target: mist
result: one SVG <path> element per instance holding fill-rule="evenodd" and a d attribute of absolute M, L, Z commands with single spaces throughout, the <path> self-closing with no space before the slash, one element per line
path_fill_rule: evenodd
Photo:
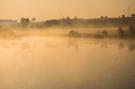
<path fill-rule="evenodd" d="M 70 0 L 0 0 L 0 66 L 0 89 L 135 89 L 135 35 L 135 0 Z"/>
<path fill-rule="evenodd" d="M 13 28 L 9 27 L 7 28 L 1 28 L 0 35 L 1 33 L 0 42 L 0 71 L 0 88 L 5 89 L 30 89 L 28 88 L 35 89 L 42 89 L 46 88 L 55 89 L 57 88 L 62 89 L 69 89 L 69 88 L 73 89 L 77 88 L 78 89 L 86 88 L 111 89 L 127 89 L 129 88 L 134 89 L 134 76 L 135 72 L 134 69 L 135 47 L 135 43 L 134 38 L 126 38 L 117 37 L 119 38 L 111 37 L 113 38 L 103 37 L 103 38 L 87 36 L 88 37 L 82 36 L 74 35 L 68 35 L 72 30 L 77 31 L 80 35 L 87 34 L 96 34 L 98 32 L 102 34 L 102 30 L 106 28 L 84 28 L 75 29 L 67 28 L 69 29 L 51 28 L 38 29 L 26 28 Z M 108 29 L 111 34 L 112 32 L 117 33 L 116 28 L 107 28 Z"/>

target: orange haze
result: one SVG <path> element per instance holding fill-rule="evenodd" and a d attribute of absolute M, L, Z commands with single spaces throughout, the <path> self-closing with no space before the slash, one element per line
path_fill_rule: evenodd
<path fill-rule="evenodd" d="M 75 16 L 84 18 L 88 18 L 99 17 L 102 15 L 114 16 L 118 16 L 122 14 L 126 14 L 127 15 L 132 12 L 135 12 L 135 0 L 0 0 L 0 10 L 1 16 L 0 14 L 0 19 L 18 19 L 22 17 L 30 17 L 28 18 L 36 17 L 38 21 L 39 20 L 44 20 L 54 18 L 60 18 L 69 16 L 71 17 L 75 17 Z M 129 9 L 128 11 L 128 7 L 130 7 Z"/>

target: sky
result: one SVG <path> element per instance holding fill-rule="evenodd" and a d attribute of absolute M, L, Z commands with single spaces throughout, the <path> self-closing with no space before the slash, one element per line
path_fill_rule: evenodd
<path fill-rule="evenodd" d="M 135 12 L 135 0 L 0 0 L 0 19 L 19 19 L 23 17 L 27 17 L 30 18 L 34 17 L 38 20 L 44 20 L 57 18 L 61 18 L 69 16 L 70 17 L 74 17 L 76 16 L 82 18 L 96 18 L 102 16 L 117 17 L 123 15 L 121 14 L 125 14 L 127 15 L 130 13 Z M 129 10 L 128 8 L 129 6 Z"/>

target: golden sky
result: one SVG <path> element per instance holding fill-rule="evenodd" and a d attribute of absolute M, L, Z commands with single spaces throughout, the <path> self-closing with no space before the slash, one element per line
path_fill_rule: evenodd
<path fill-rule="evenodd" d="M 0 19 L 18 19 L 22 17 L 30 17 L 28 18 L 36 17 L 38 21 L 39 20 L 44 20 L 54 18 L 60 18 L 69 16 L 71 17 L 75 17 L 75 16 L 83 18 L 91 18 L 100 17 L 101 15 L 113 16 L 118 16 L 122 14 L 128 14 L 128 12 L 130 11 L 131 12 L 135 12 L 135 0 L 0 0 Z M 130 10 L 128 11 L 128 5 L 130 8 Z"/>

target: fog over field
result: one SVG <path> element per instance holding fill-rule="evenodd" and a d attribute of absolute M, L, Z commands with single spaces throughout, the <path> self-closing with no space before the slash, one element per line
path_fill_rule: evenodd
<path fill-rule="evenodd" d="M 0 0 L 0 89 L 135 89 L 135 7 L 135 0 Z"/>
<path fill-rule="evenodd" d="M 64 29 L 60 28 L 46 28 L 42 29 L 32 28 L 18 28 L 4 27 L 0 29 L 0 70 L 0 88 L 3 89 L 46 89 L 44 88 L 51 89 L 82 89 L 86 88 L 103 89 L 134 89 L 135 76 L 134 66 L 135 68 L 135 38 L 112 37 L 110 39 L 109 35 L 119 36 L 118 28 L 81 28 L 76 29 L 68 28 Z M 108 33 L 108 36 L 99 37 L 95 36 L 91 36 L 91 34 L 98 34 L 105 35 L 101 32 L 105 30 L 103 29 L 107 29 Z M 124 32 L 128 32 L 128 28 L 124 28 Z M 81 36 L 85 34 L 90 34 L 90 36 Z M 78 35 L 76 35 L 76 31 Z"/>

